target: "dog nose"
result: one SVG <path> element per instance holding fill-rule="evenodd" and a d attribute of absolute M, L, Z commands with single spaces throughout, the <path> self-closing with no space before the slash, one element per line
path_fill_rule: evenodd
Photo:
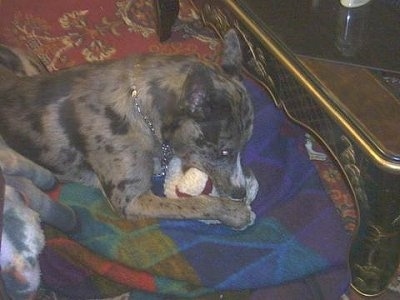
<path fill-rule="evenodd" d="M 231 198 L 235 200 L 243 200 L 246 196 L 246 189 L 244 188 L 239 187 L 234 189 L 231 195 Z"/>

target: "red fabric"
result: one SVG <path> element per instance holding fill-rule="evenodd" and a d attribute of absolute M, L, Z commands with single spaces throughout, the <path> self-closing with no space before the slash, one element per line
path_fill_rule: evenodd
<path fill-rule="evenodd" d="M 70 256 L 74 258 L 74 263 L 82 266 L 89 270 L 128 287 L 145 291 L 152 292 L 156 292 L 156 284 L 153 276 L 145 272 L 138 271 L 124 266 L 116 262 L 111 262 L 110 260 L 104 259 L 97 255 L 95 255 L 88 249 L 71 240 L 64 238 L 53 238 L 48 241 L 48 247 L 61 252 L 68 252 Z"/>
<path fill-rule="evenodd" d="M 185 38 L 184 29 L 173 33 L 171 39 L 172 43 L 159 43 L 158 37 L 155 33 L 155 12 L 153 8 L 153 1 L 147 0 L 132 1 L 132 6 L 126 12 L 128 19 L 123 19 L 124 9 L 129 2 L 128 0 L 111 1 L 97 0 L 76 0 L 64 1 L 60 0 L 46 1 L 21 0 L 17 1 L 3 0 L 1 5 L 0 32 L 0 40 L 7 45 L 22 48 L 29 48 L 44 62 L 49 71 L 65 68 L 90 61 L 95 61 L 113 58 L 120 58 L 132 53 L 144 53 L 153 52 L 169 54 L 194 54 L 205 57 L 212 55 L 215 45 L 215 41 L 208 41 L 206 37 L 194 40 Z M 180 19 L 190 19 L 193 14 L 192 7 L 182 0 Z"/>
<path fill-rule="evenodd" d="M 57 186 L 52 189 L 53 190 L 47 191 L 47 195 L 53 200 L 55 201 L 59 199 L 61 190 L 61 186 L 59 185 L 57 185 Z"/>

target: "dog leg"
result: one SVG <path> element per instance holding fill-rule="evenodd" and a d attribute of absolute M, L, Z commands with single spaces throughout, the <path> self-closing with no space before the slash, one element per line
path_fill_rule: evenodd
<path fill-rule="evenodd" d="M 255 215 L 250 208 L 245 202 L 229 200 L 229 199 L 206 196 L 201 196 L 182 198 L 165 198 L 159 197 L 150 192 L 147 192 L 129 203 L 123 211 L 128 219 L 134 219 L 138 217 L 153 217 L 177 219 L 217 220 L 228 226 L 241 230 L 251 225 L 254 221 Z"/>
<path fill-rule="evenodd" d="M 159 197 L 151 193 L 151 177 L 153 173 L 154 156 L 153 151 L 154 145 L 151 136 L 138 136 L 134 131 L 129 134 L 123 135 L 114 135 L 101 144 L 90 145 L 90 147 L 97 150 L 91 153 L 90 164 L 98 177 L 105 195 L 115 210 L 128 219 L 133 220 L 143 217 L 182 219 L 217 220 L 236 229 L 242 229 L 253 223 L 254 219 L 254 214 L 251 210 L 248 203 L 221 198 L 206 196 L 201 196 L 175 199 Z"/>
<path fill-rule="evenodd" d="M 123 155 L 125 159 L 123 163 L 114 162 L 113 164 L 105 162 L 110 158 L 112 161 L 112 156 L 103 156 L 102 163 L 109 168 L 97 168 L 96 173 L 99 177 L 104 192 L 110 203 L 116 211 L 130 220 L 146 217 L 160 218 L 179 219 L 217 220 L 228 226 L 238 229 L 243 229 L 250 225 L 254 222 L 255 216 L 247 202 L 243 201 L 234 201 L 229 199 L 206 196 L 201 196 L 182 198 L 169 198 L 159 197 L 153 194 L 150 190 L 150 180 L 153 169 L 151 164 L 152 158 L 145 159 L 146 155 L 136 156 L 136 161 L 132 161 L 133 156 Z M 125 168 L 128 166 L 132 168 Z"/>
<path fill-rule="evenodd" d="M 41 220 L 64 231 L 70 231 L 76 229 L 77 223 L 77 219 L 74 211 L 69 207 L 60 203 L 51 200 L 41 189 L 48 190 L 52 188 L 56 185 L 56 180 L 52 173 L 24 157 L 7 146 L 0 136 L 0 168 L 2 169 L 7 186 L 12 187 L 17 191 L 18 197 L 23 198 L 25 205 L 38 213 Z"/>
<path fill-rule="evenodd" d="M 10 148 L 9 148 L 0 135 L 0 167 L 6 175 L 19 176 L 29 179 L 36 185 L 40 188 L 46 190 L 53 188 L 56 184 L 56 180 L 52 173 L 29 160 L 24 157 Z"/>
<path fill-rule="evenodd" d="M 79 222 L 75 213 L 72 208 L 59 202 L 51 200 L 50 197 L 39 189 L 28 179 L 18 176 L 14 176 L 4 175 L 7 186 L 11 187 L 17 191 L 14 198 L 18 198 L 28 207 L 39 214 L 40 220 L 57 228 L 65 232 L 70 232 L 77 229 Z"/>

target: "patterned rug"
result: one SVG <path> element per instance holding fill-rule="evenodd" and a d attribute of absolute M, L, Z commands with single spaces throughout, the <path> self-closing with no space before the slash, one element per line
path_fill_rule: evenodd
<path fill-rule="evenodd" d="M 347 258 L 351 235 L 357 224 L 357 213 L 351 196 L 335 164 L 331 160 L 310 161 L 305 145 L 308 140 L 303 130 L 288 121 L 280 110 L 276 109 L 266 93 L 250 77 L 244 80 L 253 98 L 257 113 L 254 135 L 245 154 L 245 163 L 253 169 L 261 183 L 260 192 L 254 203 L 258 223 L 252 228 L 239 234 L 221 226 L 210 226 L 197 222 L 181 222 L 162 220 L 150 220 L 133 223 L 123 222 L 109 210 L 98 190 L 72 184 L 61 186 L 53 193 L 54 197 L 74 207 L 78 212 L 82 221 L 82 231 L 72 236 L 67 236 L 47 227 L 47 245 L 42 257 L 43 283 L 39 299 L 80 299 L 114 297 L 121 294 L 120 299 L 210 298 L 247 299 L 337 299 L 348 289 L 349 277 Z M 205 60 L 216 62 L 221 45 L 212 32 L 202 26 L 195 9 L 190 1 L 180 1 L 181 11 L 170 41 L 160 44 L 155 30 L 153 1 L 147 0 L 78 0 L 60 1 L 0 0 L 0 42 L 31 51 L 37 55 L 50 72 L 89 62 L 120 58 L 133 53 L 154 53 L 195 55 Z M 394 281 L 390 289 L 399 290 L 400 282 Z M 313 141 L 314 150 L 322 152 L 322 148 Z M 343 298 L 356 299 L 354 294 L 345 294 Z"/>

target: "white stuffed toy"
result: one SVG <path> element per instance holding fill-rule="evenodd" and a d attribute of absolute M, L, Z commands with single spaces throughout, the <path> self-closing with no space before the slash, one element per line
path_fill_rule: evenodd
<path fill-rule="evenodd" d="M 211 180 L 207 174 L 195 168 L 191 168 L 184 173 L 183 174 L 182 168 L 181 161 L 178 157 L 173 157 L 170 162 L 168 166 L 167 172 L 164 185 L 164 193 L 167 197 L 172 198 L 176 198 L 188 196 L 197 196 L 203 194 L 203 195 L 218 196 L 218 193 L 213 185 Z"/>
<path fill-rule="evenodd" d="M 168 166 L 164 184 L 164 193 L 166 197 L 174 198 L 203 195 L 208 195 L 218 197 L 218 193 L 209 176 L 205 173 L 195 168 L 191 168 L 184 172 L 182 170 L 182 165 L 181 160 L 177 157 L 173 157 Z M 254 200 L 257 194 L 259 186 L 257 181 L 253 174 L 250 174 L 246 179 L 246 184 L 247 196 L 246 201 L 248 205 Z M 214 220 L 216 221 L 202 221 L 208 224 L 217 224 L 221 222 Z M 237 201 L 236 199 L 231 201 Z"/>

